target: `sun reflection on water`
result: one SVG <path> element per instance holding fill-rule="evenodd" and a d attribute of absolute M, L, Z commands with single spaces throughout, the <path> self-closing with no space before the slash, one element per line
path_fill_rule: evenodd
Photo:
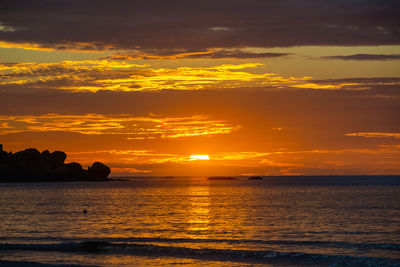
<path fill-rule="evenodd" d="M 194 186 L 189 188 L 188 209 L 187 213 L 188 217 L 188 230 L 191 232 L 197 232 L 191 238 L 206 238 L 206 233 L 210 228 L 210 192 L 208 186 Z"/>

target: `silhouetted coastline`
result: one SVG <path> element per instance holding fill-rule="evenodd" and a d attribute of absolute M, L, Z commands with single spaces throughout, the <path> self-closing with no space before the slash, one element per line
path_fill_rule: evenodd
<path fill-rule="evenodd" d="M 67 156 L 65 152 L 59 151 L 50 152 L 47 150 L 41 152 L 34 148 L 29 148 L 15 153 L 3 151 L 3 147 L 0 143 L 0 182 L 49 182 L 72 181 L 107 181 L 111 170 L 109 167 L 102 163 L 98 162 L 93 163 L 87 170 L 82 168 L 82 165 L 76 162 L 64 163 Z"/>

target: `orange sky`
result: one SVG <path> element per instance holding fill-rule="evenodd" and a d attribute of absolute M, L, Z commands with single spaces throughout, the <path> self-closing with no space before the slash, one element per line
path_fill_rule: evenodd
<path fill-rule="evenodd" d="M 100 1 L 104 4 L 93 11 L 88 3 L 62 1 L 49 5 L 45 11 L 20 0 L 8 4 L 0 13 L 0 142 L 8 152 L 31 148 L 65 151 L 68 155 L 67 161 L 77 161 L 87 166 L 97 160 L 111 166 L 114 175 L 239 175 L 400 174 L 400 39 L 398 35 L 398 19 L 391 15 L 393 10 L 399 10 L 399 5 L 390 1 L 372 2 L 360 8 L 354 0 L 308 6 L 309 2 L 303 1 L 292 2 L 286 7 L 280 4 L 224 1 L 214 5 L 210 0 L 202 3 L 171 1 L 168 5 L 157 1 L 152 4 Z M 209 159 L 192 160 L 191 155 L 208 155 Z M 348 13 L 342 14 L 343 5 L 347 7 Z M 286 17 L 285 25 L 281 23 L 281 17 Z M 26 4 L 24 11 L 17 7 Z M 76 9 L 86 16 L 78 16 Z"/>

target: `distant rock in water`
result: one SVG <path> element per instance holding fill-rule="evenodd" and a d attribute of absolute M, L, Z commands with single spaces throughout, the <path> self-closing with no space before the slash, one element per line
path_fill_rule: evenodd
<path fill-rule="evenodd" d="M 111 171 L 109 167 L 100 162 L 96 162 L 87 170 L 82 168 L 82 165 L 76 162 L 64 163 L 67 157 L 66 153 L 59 151 L 50 152 L 46 150 L 41 153 L 36 148 L 29 148 L 15 153 L 3 151 L 3 147 L 0 143 L 0 182 L 21 182 L 58 181 L 106 181 Z"/>
<path fill-rule="evenodd" d="M 237 180 L 237 178 L 233 177 L 226 177 L 220 176 L 216 176 L 214 177 L 210 177 L 206 179 L 209 180 Z"/>
<path fill-rule="evenodd" d="M 259 176 L 251 176 L 253 177 L 249 177 L 248 180 L 263 180 L 263 178 Z"/>

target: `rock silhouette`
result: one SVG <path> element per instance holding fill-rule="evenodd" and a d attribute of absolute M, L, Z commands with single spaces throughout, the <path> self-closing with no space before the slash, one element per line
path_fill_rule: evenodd
<path fill-rule="evenodd" d="M 248 180 L 262 180 L 264 179 L 260 176 L 251 176 L 253 177 L 249 177 Z"/>
<path fill-rule="evenodd" d="M 81 164 L 74 162 L 68 163 L 64 163 L 67 157 L 66 153 L 59 151 L 55 151 L 51 153 L 47 150 L 40 152 L 34 148 L 29 148 L 15 153 L 3 151 L 3 147 L 0 143 L 0 182 L 14 182 L 59 181 L 103 181 L 108 180 L 108 176 L 111 171 L 109 167 L 100 162 L 96 162 L 86 170 L 82 168 Z"/>
<path fill-rule="evenodd" d="M 109 167 L 99 162 L 95 162 L 92 166 L 88 168 L 88 170 L 89 176 L 95 179 L 101 179 L 104 177 L 108 177 L 108 176 L 111 171 Z"/>

